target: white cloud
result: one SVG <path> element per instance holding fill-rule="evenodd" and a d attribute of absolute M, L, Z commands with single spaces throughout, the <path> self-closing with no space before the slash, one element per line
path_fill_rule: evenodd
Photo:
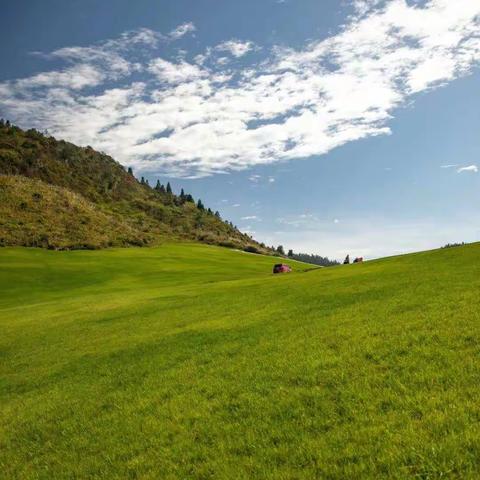
<path fill-rule="evenodd" d="M 239 58 L 245 55 L 251 51 L 255 48 L 254 44 L 250 41 L 243 42 L 238 40 L 230 40 L 220 44 L 215 47 L 215 50 L 220 51 L 228 51 L 233 57 Z"/>
<path fill-rule="evenodd" d="M 177 40 L 181 38 L 189 33 L 193 33 L 196 29 L 195 25 L 191 22 L 187 22 L 178 26 L 167 35 L 172 39 Z"/>
<path fill-rule="evenodd" d="M 456 164 L 450 164 L 446 165 L 441 165 L 440 168 L 444 169 L 448 169 L 457 167 L 460 165 Z"/>
<path fill-rule="evenodd" d="M 384 0 L 353 0 L 353 7 L 356 13 L 356 14 L 361 16 L 364 15 Z"/>
<path fill-rule="evenodd" d="M 241 220 L 250 220 L 261 221 L 261 220 L 258 216 L 254 215 L 250 215 L 252 216 L 247 216 L 241 217 Z"/>
<path fill-rule="evenodd" d="M 197 66 L 181 60 L 179 63 L 173 63 L 160 58 L 156 58 L 149 62 L 148 70 L 158 78 L 158 80 L 171 84 L 176 84 L 186 82 L 190 82 L 208 76 L 207 72 L 201 69 Z"/>
<path fill-rule="evenodd" d="M 102 71 L 91 65 L 85 64 L 80 64 L 61 71 L 46 72 L 40 73 L 25 79 L 22 79 L 15 83 L 15 88 L 17 91 L 24 92 L 29 89 L 47 87 L 64 88 L 78 90 L 87 87 L 92 87 L 101 84 L 105 80 L 106 76 Z"/>
<path fill-rule="evenodd" d="M 469 73 L 480 62 L 480 2 L 470 0 L 432 0 L 416 2 L 402 0 L 356 1 L 356 11 L 339 33 L 322 40 L 312 42 L 300 49 L 274 48 L 261 63 L 238 67 L 216 63 L 211 48 L 191 59 L 188 53 L 179 59 L 158 55 L 157 42 L 179 38 L 194 31 L 194 25 L 186 23 L 165 36 L 147 29 L 126 33 L 118 38 L 91 47 L 68 47 L 48 54 L 69 64 L 62 70 L 45 72 L 27 78 L 0 83 L 0 100 L 3 115 L 25 127 L 47 128 L 52 134 L 83 145 L 89 144 L 140 170 L 190 177 L 244 169 L 257 165 L 324 154 L 337 147 L 362 138 L 390 133 L 389 122 L 396 108 L 411 102 L 412 95 L 438 86 Z M 231 40 L 222 44 L 233 57 L 242 56 L 255 47 L 252 43 Z M 141 81 L 132 77 L 133 73 L 141 74 Z"/>
<path fill-rule="evenodd" d="M 478 173 L 478 167 L 475 165 L 469 165 L 471 166 L 462 167 L 457 170 L 457 173 L 467 172 Z"/>

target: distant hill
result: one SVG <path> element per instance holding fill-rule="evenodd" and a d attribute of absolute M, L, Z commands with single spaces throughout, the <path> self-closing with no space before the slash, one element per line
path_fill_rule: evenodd
<path fill-rule="evenodd" d="M 42 134 L 34 129 L 26 131 L 1 120 L 0 125 L 0 246 L 36 246 L 48 248 L 99 248 L 111 246 L 152 245 L 168 240 L 189 240 L 270 254 L 270 249 L 260 244 L 241 232 L 229 222 L 222 220 L 218 212 L 213 212 L 187 194 L 176 195 L 159 183 L 154 189 L 144 181 L 140 182 L 111 157 L 90 147 L 83 148 Z"/>

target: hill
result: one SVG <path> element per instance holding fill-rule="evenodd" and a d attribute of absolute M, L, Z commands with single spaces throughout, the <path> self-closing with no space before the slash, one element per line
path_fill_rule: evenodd
<path fill-rule="evenodd" d="M 311 267 L 294 264 L 294 274 L 274 276 L 269 273 L 276 259 L 204 245 L 175 244 L 160 247 L 57 252 L 38 249 L 0 248 L 0 467 L 5 478 L 53 478 L 330 479 L 477 478 L 480 467 L 480 438 L 478 388 L 480 377 L 480 281 L 479 244 L 416 254 L 359 264 L 306 271 Z"/>
<path fill-rule="evenodd" d="M 15 246 L 39 246 L 53 248 L 98 248 L 110 246 L 145 245 L 154 245 L 170 240 L 191 240 L 269 254 L 269 249 L 255 241 L 201 203 L 196 204 L 189 194 L 175 195 L 159 184 L 154 189 L 144 182 L 140 182 L 109 156 L 98 152 L 89 147 L 84 148 L 44 135 L 33 129 L 26 131 L 0 121 L 0 195 L 1 199 L 0 236 L 0 245 Z"/>

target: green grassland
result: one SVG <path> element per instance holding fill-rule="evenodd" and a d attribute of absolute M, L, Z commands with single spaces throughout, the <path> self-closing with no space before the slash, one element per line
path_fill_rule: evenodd
<path fill-rule="evenodd" d="M 203 245 L 179 244 L 158 247 L 64 252 L 15 248 L 0 248 L 0 477 L 26 479 L 128 479 L 250 479 L 477 478 L 480 470 L 480 244 L 353 265 L 311 270 L 311 266 L 296 263 L 292 274 L 273 276 L 270 271 L 277 259 Z"/>

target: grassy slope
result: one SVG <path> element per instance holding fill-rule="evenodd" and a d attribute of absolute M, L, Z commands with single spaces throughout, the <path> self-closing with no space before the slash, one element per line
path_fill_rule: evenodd
<path fill-rule="evenodd" d="M 480 403 L 478 399 L 480 379 L 480 261 L 480 244 L 353 265 L 277 276 L 268 274 L 275 259 L 199 245 L 177 245 L 151 249 L 61 252 L 21 249 L 0 249 L 1 382 L 0 387 L 0 469 L 7 478 L 223 478 L 227 479 L 362 478 L 477 478 L 480 467 Z"/>
<path fill-rule="evenodd" d="M 45 136 L 34 130 L 24 131 L 17 127 L 7 127 L 0 122 L 0 246 L 37 246 L 55 248 L 76 248 L 84 246 L 91 248 L 133 245 L 157 245 L 165 241 L 182 239 L 190 240 L 242 249 L 253 248 L 263 253 L 271 253 L 268 248 L 260 245 L 247 235 L 207 210 L 200 210 L 195 204 L 175 195 L 153 189 L 140 183 L 112 158 L 89 147 L 83 148 L 61 140 Z M 64 199 L 68 196 L 76 201 L 65 204 Z M 38 195 L 42 196 L 46 201 L 37 201 Z M 85 229 L 85 219 L 91 228 Z M 21 183 L 21 188 L 11 188 Z M 74 209 L 81 203 L 80 211 Z"/>
<path fill-rule="evenodd" d="M 39 180 L 18 176 L 0 175 L 0 246 L 7 237 L 10 244 L 48 247 L 54 245 L 59 248 L 76 248 L 114 245 L 143 244 L 144 235 L 119 217 L 106 214 L 82 196 L 63 188 L 47 184 Z M 9 234 L 2 235 L 3 231 Z"/>

